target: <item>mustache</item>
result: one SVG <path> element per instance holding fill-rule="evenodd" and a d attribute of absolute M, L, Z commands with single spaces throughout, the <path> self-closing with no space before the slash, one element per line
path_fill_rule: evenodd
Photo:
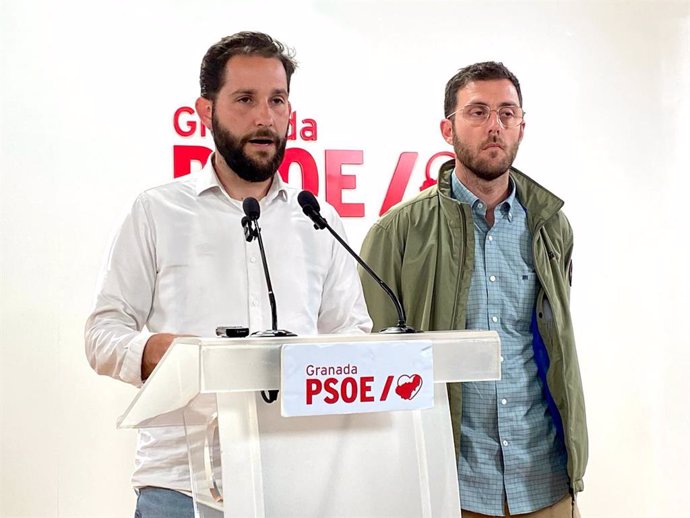
<path fill-rule="evenodd" d="M 253 133 L 242 138 L 242 142 L 243 144 L 252 140 L 261 139 L 268 139 L 272 140 L 275 144 L 279 144 L 282 140 L 278 134 L 270 129 L 264 128 L 265 129 L 260 129 Z"/>
<path fill-rule="evenodd" d="M 506 146 L 505 143 L 503 139 L 498 137 L 498 135 L 491 135 L 486 141 L 482 142 L 481 147 L 482 149 L 486 147 L 487 146 L 497 144 L 503 148 L 507 147 Z"/>

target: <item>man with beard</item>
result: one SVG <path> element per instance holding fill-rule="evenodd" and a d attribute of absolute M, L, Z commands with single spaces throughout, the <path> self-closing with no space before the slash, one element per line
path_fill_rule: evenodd
<path fill-rule="evenodd" d="M 298 335 L 368 332 L 371 327 L 354 262 L 329 234 L 317 233 L 297 202 L 298 191 L 286 185 L 276 171 L 283 158 L 291 108 L 287 97 L 295 62 L 284 46 L 266 34 L 243 32 L 222 39 L 208 50 L 201 64 L 201 96 L 195 104 L 200 119 L 212 132 L 216 149 L 201 172 L 144 192 L 138 197 L 114 239 L 101 278 L 95 306 L 87 322 L 85 332 L 87 357 L 96 372 L 139 386 L 147 379 L 175 338 L 181 335 L 211 336 L 219 325 L 244 326 L 252 332 L 271 329 L 272 319 L 258 243 L 245 241 L 241 220 L 243 216 L 242 200 L 251 196 L 260 202 L 262 234 L 271 271 L 279 322 Z M 140 430 L 133 484 L 138 493 L 137 518 L 190 518 L 194 516 L 185 437 L 183 428 L 153 428 Z M 324 203 L 323 214 L 340 233 L 344 228 L 334 209 Z"/>
<path fill-rule="evenodd" d="M 584 401 L 569 308 L 573 236 L 561 200 L 512 166 L 525 128 L 521 89 L 518 80 L 502 63 L 483 62 L 462 69 L 447 82 L 441 133 L 446 142 L 454 146 L 456 158 L 441 166 L 437 185 L 394 207 L 373 226 L 363 243 L 362 256 L 398 294 L 412 326 L 426 330 L 476 329 L 497 331 L 501 339 L 502 377 L 500 381 L 448 385 L 463 517 L 524 516 L 535 518 L 579 516 L 574 495 L 583 489 L 583 476 L 587 459 L 587 438 Z M 376 329 L 395 321 L 395 313 L 378 286 L 362 274 L 365 298 Z"/>

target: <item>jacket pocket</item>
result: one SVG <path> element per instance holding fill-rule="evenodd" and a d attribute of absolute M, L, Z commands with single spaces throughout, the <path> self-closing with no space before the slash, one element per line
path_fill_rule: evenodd
<path fill-rule="evenodd" d="M 552 344 L 554 339 L 554 331 L 555 325 L 553 309 L 543 289 L 541 290 L 537 297 L 536 313 L 539 331 L 545 344 Z"/>

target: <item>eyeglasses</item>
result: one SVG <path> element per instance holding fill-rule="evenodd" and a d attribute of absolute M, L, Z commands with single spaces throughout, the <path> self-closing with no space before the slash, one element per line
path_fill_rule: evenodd
<path fill-rule="evenodd" d="M 492 112 L 496 112 L 500 123 L 503 128 L 510 128 L 518 126 L 523 120 L 525 113 L 520 107 L 511 105 L 507 106 L 503 106 L 495 110 L 490 108 L 486 105 L 480 104 L 469 104 L 464 107 L 459 109 L 447 116 L 448 120 L 459 112 L 462 116 L 462 118 L 474 126 L 479 126 L 484 124 L 489 118 Z"/>

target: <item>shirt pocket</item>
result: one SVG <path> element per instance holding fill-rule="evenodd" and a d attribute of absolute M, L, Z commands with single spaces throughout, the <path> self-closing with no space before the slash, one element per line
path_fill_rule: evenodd
<path fill-rule="evenodd" d="M 535 305 L 538 286 L 538 279 L 535 271 L 524 271 L 513 274 L 511 295 L 505 300 L 508 330 L 513 330 L 521 332 L 529 332 L 530 328 L 532 315 Z"/>

